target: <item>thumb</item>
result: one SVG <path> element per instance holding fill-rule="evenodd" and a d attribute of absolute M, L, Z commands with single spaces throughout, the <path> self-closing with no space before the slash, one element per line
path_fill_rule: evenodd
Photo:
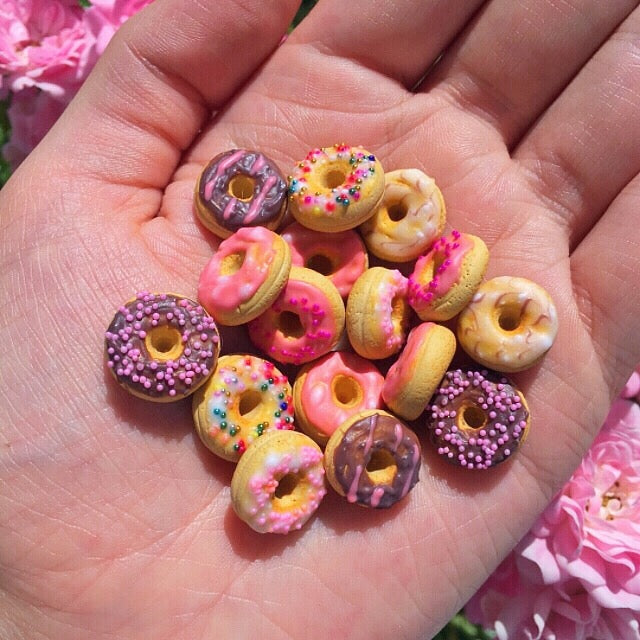
<path fill-rule="evenodd" d="M 220 110 L 277 45 L 292 19 L 298 4 L 295 0 L 156 0 L 121 27 L 77 96 L 47 137 L 47 144 L 32 154 L 47 153 L 51 163 L 51 148 L 56 150 L 56 166 L 68 176 L 88 176 L 116 184 L 161 189 L 167 184 L 183 152 L 212 113 Z"/>

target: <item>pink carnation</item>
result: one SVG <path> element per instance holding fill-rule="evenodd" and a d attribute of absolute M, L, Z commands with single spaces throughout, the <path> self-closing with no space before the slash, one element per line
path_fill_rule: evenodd
<path fill-rule="evenodd" d="M 470 601 L 465 609 L 468 616 L 477 623 L 494 627 L 499 639 L 574 640 L 640 640 L 640 405 L 620 398 L 614 404 L 602 430 L 576 472 L 539 519 L 531 530 Z"/>
<path fill-rule="evenodd" d="M 83 10 L 76 0 L 0 0 L 0 72 L 3 88 L 18 92 L 26 88 L 36 87 L 60 99 L 69 91 L 75 92 L 90 66 L 95 62 L 94 45 L 95 39 L 83 21 Z"/>

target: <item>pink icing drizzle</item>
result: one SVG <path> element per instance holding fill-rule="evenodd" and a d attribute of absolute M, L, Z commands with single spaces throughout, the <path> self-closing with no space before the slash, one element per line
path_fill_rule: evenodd
<path fill-rule="evenodd" d="M 348 501 L 352 503 L 358 501 L 357 492 L 358 486 L 362 472 L 364 469 L 363 465 L 358 464 L 355 471 L 354 478 L 346 497 Z M 370 451 L 373 443 L 373 437 L 376 426 L 377 426 L 378 416 L 374 414 L 370 421 L 369 431 L 363 452 L 364 459 L 367 459 L 369 451 Z M 377 497 L 378 504 L 382 496 L 382 494 Z M 373 504 L 373 495 L 372 497 L 372 506 Z"/>
<path fill-rule="evenodd" d="M 238 150 L 237 152 L 220 161 L 216 169 L 216 171 L 211 181 L 213 183 L 231 166 L 241 159 L 245 152 L 244 150 Z"/>
<path fill-rule="evenodd" d="M 336 352 L 322 358 L 308 370 L 301 393 L 303 409 L 308 419 L 318 431 L 329 437 L 345 420 L 363 410 L 382 408 L 381 394 L 384 378 L 373 364 L 357 355 L 346 352 Z M 348 407 L 338 402 L 331 390 L 332 381 L 338 374 L 355 379 L 363 391 L 363 400 L 356 405 Z"/>
<path fill-rule="evenodd" d="M 244 223 L 248 224 L 255 219 L 259 212 L 265 198 L 269 191 L 277 181 L 277 177 L 270 175 L 264 182 L 260 191 L 253 199 L 245 217 Z"/>
<path fill-rule="evenodd" d="M 239 230 L 220 244 L 218 250 L 201 273 L 198 288 L 198 298 L 205 308 L 215 317 L 215 310 L 231 311 L 252 298 L 266 279 L 270 267 L 276 255 L 273 244 L 278 235 L 264 227 L 246 227 Z M 230 275 L 221 275 L 220 271 L 223 259 L 231 255 L 244 253 L 244 260 L 239 270 Z"/>

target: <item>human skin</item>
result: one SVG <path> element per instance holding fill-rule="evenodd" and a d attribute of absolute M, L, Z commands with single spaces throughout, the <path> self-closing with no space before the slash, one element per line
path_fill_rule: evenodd
<path fill-rule="evenodd" d="M 419 0 L 323 0 L 281 47 L 277 46 L 297 7 L 294 0 L 158 0 L 122 27 L 86 84 L 54 128 L 0 192 L 3 357 L 0 361 L 0 637 L 16 639 L 243 638 L 429 638 L 462 606 L 521 537 L 577 465 L 602 422 L 612 398 L 640 358 L 637 281 L 640 270 L 640 12 L 630 0 L 543 0 L 539 2 Z M 560 324 L 557 341 L 540 366 L 514 377 L 525 391 L 534 421 L 527 442 L 513 460 L 487 473 L 469 473 L 438 460 L 425 442 L 421 480 L 405 502 L 388 511 L 359 510 L 331 493 L 304 530 L 284 537 L 256 535 L 231 512 L 229 493 L 233 465 L 212 456 L 194 434 L 188 402 L 159 406 L 130 397 L 115 386 L 102 362 L 102 335 L 117 306 L 141 289 L 195 294 L 199 275 L 217 241 L 196 222 L 191 195 L 199 171 L 217 152 L 236 147 L 259 148 L 286 170 L 311 148 L 340 141 L 363 145 L 377 154 L 388 169 L 419 167 L 435 177 L 444 194 L 451 226 L 483 237 L 491 251 L 488 277 L 506 274 L 528 277 L 544 286 L 557 302 Z M 243 348 L 244 333 L 237 329 L 224 335 L 226 352 Z M 444 56 L 423 83 L 419 81 L 444 49 Z"/>

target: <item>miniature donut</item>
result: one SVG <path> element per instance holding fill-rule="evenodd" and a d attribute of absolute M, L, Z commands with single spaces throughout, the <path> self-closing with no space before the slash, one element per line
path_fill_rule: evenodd
<path fill-rule="evenodd" d="M 530 368 L 540 360 L 553 344 L 558 330 L 558 318 L 554 303 L 544 288 L 524 278 L 500 276 L 483 283 L 477 291 L 468 307 L 462 312 L 458 320 L 457 336 L 463 349 L 479 364 L 503 372 L 518 372 Z"/>
<path fill-rule="evenodd" d="M 441 325 L 428 322 L 419 325 L 411 331 L 404 349 L 397 360 L 390 368 L 385 378 L 382 394 L 385 403 L 394 413 L 408 420 L 414 420 L 422 414 L 452 361 L 456 348 L 456 340 L 452 331 Z"/>
<path fill-rule="evenodd" d="M 418 169 L 402 169 L 385 173 L 385 188 L 382 200 L 374 215 L 361 225 L 360 230 L 369 251 L 381 259 L 396 262 L 402 262 L 414 260 L 427 251 L 441 234 L 444 228 L 446 217 L 446 211 L 443 197 L 434 180 Z"/>
<path fill-rule="evenodd" d="M 497 373 L 486 370 L 466 370 L 456 369 L 446 373 L 438 393 L 433 399 L 427 426 L 432 443 L 436 446 L 437 452 L 449 462 L 470 469 L 486 469 L 502 462 L 515 453 L 525 440 L 530 423 L 530 413 L 524 397 L 511 381 Z"/>
<path fill-rule="evenodd" d="M 360 356 L 370 359 L 382 359 L 398 353 L 405 341 L 411 311 L 407 299 L 408 280 L 398 271 L 377 266 L 369 269 L 356 281 L 347 300 L 346 315 L 346 324 L 349 340 L 353 348 Z"/>
<path fill-rule="evenodd" d="M 271 307 L 249 324 L 249 336 L 253 343 L 274 359 L 282 363 L 302 364 L 318 358 L 332 350 L 337 345 L 344 328 L 345 314 L 343 301 L 336 288 L 327 277 L 309 269 L 293 266 L 287 284 Z"/>
<path fill-rule="evenodd" d="M 350 417 L 365 410 L 382 408 L 381 392 L 384 379 L 382 375 L 373 364 L 355 354 L 347 352 L 333 352 L 304 367 L 297 376 L 293 390 L 293 396 L 297 419 L 297 425 L 323 447 L 333 432 Z"/>
<path fill-rule="evenodd" d="M 114 316 L 105 334 L 105 354 L 107 366 L 119 384 L 135 396 L 157 402 L 171 402 L 188 396 L 204 383 L 215 368 L 220 347 L 220 339 L 215 322 L 197 302 L 175 294 L 139 292 L 134 299 L 122 305 Z"/>
<path fill-rule="evenodd" d="M 397 418 L 381 410 L 372 410 L 355 415 L 340 426 L 330 437 L 325 452 L 325 467 L 328 481 L 340 495 L 345 496 L 349 502 L 372 508 L 387 508 L 404 498 L 418 481 L 421 455 L 421 448 L 415 433 Z"/>
<path fill-rule="evenodd" d="M 270 430 L 293 429 L 294 408 L 290 385 L 286 377 L 270 362 L 254 356 L 240 354 L 222 356 L 215 371 L 204 386 L 193 397 L 193 414 L 196 430 L 203 443 L 215 454 L 227 460 L 237 461 L 254 440 Z"/>
<path fill-rule="evenodd" d="M 373 214 L 383 194 L 384 188 L 384 172 L 380 163 L 373 154 L 358 146 L 351 147 L 341 143 L 330 147 L 313 149 L 309 152 L 304 160 L 297 164 L 289 178 L 289 195 L 291 211 L 295 219 L 304 226 L 314 230 L 335 233 L 356 227 Z"/>
<path fill-rule="evenodd" d="M 263 154 L 256 151 L 234 149 L 219 154 L 209 162 L 200 175 L 195 188 L 195 209 L 200 220 L 205 227 L 220 237 L 226 238 L 239 229 L 248 226 L 262 226 L 272 230 L 276 229 L 283 217 L 287 207 L 287 182 L 273 161 Z"/>
<path fill-rule="evenodd" d="M 281 237 L 290 245 L 293 265 L 309 268 L 316 271 L 329 278 L 336 287 L 343 298 L 347 297 L 355 281 L 368 268 L 368 256 L 360 236 L 352 230 L 329 234 L 313 231 L 297 223 L 293 223 L 282 230 Z"/>
<path fill-rule="evenodd" d="M 478 237 L 453 230 L 450 235 L 440 238 L 428 253 L 417 260 L 413 273 L 409 277 L 408 301 L 422 320 L 445 321 L 455 316 L 468 304 L 483 278 L 488 263 L 489 253 L 485 243 Z"/>
<path fill-rule="evenodd" d="M 218 249 L 200 275 L 198 290 L 198 299 L 211 315 L 221 324 L 233 326 L 246 323 L 264 312 L 275 300 L 285 285 L 291 265 L 291 253 L 288 245 L 279 235 L 263 227 L 244 227 L 219 244 Z"/>
<path fill-rule="evenodd" d="M 254 530 L 260 533 L 275 533 L 284 534 L 300 529 L 317 509 L 326 492 L 322 452 L 318 445 L 306 435 L 295 431 L 270 431 L 255 441 L 240 459 L 232 477 L 231 486 L 231 499 L 235 513 Z"/>

